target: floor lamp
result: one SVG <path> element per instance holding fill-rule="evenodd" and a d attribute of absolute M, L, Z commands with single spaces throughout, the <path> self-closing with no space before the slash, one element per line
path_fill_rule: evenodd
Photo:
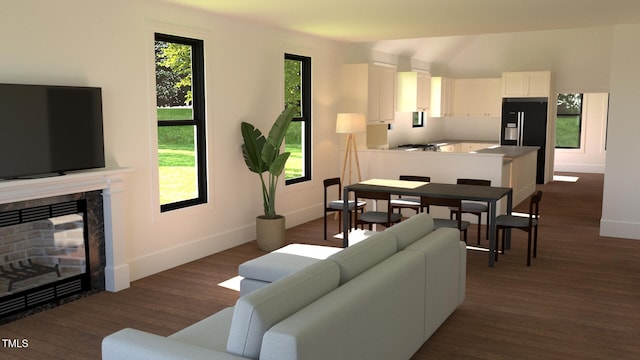
<path fill-rule="evenodd" d="M 337 115 L 336 130 L 337 133 L 348 134 L 343 166 L 341 179 L 343 184 L 352 184 L 352 158 L 355 157 L 355 162 L 358 178 L 358 182 L 362 181 L 361 176 L 357 151 L 356 140 L 355 133 L 362 133 L 366 132 L 366 119 L 364 114 L 358 113 L 340 113 Z M 345 173 L 347 165 L 348 161 L 349 172 L 348 183 L 345 182 Z"/>

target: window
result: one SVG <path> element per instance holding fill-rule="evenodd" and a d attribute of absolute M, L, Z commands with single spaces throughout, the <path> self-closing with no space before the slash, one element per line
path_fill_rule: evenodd
<path fill-rule="evenodd" d="M 311 58 L 289 54 L 285 54 L 284 63 L 284 71 L 285 77 L 284 81 L 285 103 L 285 107 L 292 106 L 296 107 L 298 111 L 288 129 L 285 139 L 285 151 L 290 152 L 291 154 L 285 166 L 285 173 L 286 185 L 311 180 Z"/>
<path fill-rule="evenodd" d="M 564 93 L 558 95 L 556 126 L 556 143 L 554 147 L 564 149 L 579 149 L 581 146 L 580 141 L 581 137 L 582 113 L 582 106 L 583 94 L 575 93 Z"/>
<path fill-rule="evenodd" d="M 420 127 L 424 127 L 425 122 L 424 121 L 425 117 L 425 113 L 423 112 L 413 112 L 412 119 L 412 127 L 415 128 Z"/>
<path fill-rule="evenodd" d="M 207 202 L 205 142 L 204 65 L 203 41 L 155 33 L 155 59 L 158 141 L 158 154 L 159 194 L 161 211 L 167 211 Z"/>

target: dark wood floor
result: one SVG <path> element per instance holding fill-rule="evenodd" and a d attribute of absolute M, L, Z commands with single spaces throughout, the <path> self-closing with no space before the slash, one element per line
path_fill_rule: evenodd
<path fill-rule="evenodd" d="M 468 250 L 467 299 L 412 358 L 416 359 L 640 359 L 640 241 L 600 237 L 598 228 L 601 215 L 603 175 L 575 174 L 581 177 L 577 183 L 552 182 L 539 188 L 543 191 L 538 259 L 534 259 L 531 267 L 525 267 L 526 241 L 525 232 L 514 232 L 513 248 L 492 268 L 487 267 L 487 253 Z M 234 303 L 239 294 L 217 284 L 236 275 L 238 263 L 263 254 L 252 242 L 134 282 L 130 288 L 117 293 L 101 293 L 1 326 L 0 337 L 4 339 L 28 339 L 28 347 L 20 349 L 0 348 L 0 359 L 95 359 L 100 357 L 100 343 L 103 337 L 124 327 L 131 327 L 163 335 L 170 334 Z M 287 230 L 287 242 L 340 245 L 338 240 L 322 241 L 322 219 Z M 476 233 L 473 227 L 469 234 L 472 243 Z"/>

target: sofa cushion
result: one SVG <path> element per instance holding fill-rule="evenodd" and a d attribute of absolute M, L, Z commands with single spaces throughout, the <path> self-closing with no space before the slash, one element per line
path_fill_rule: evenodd
<path fill-rule="evenodd" d="M 245 278 L 259 280 L 266 282 L 272 282 L 291 274 L 303 268 L 342 250 L 341 248 L 306 244 L 290 244 L 282 248 L 243 263 L 239 265 L 238 271 L 239 275 Z"/>
<path fill-rule="evenodd" d="M 365 271 L 381 262 L 396 253 L 397 249 L 397 243 L 394 235 L 387 232 L 379 232 L 372 236 L 329 257 L 328 259 L 336 262 L 340 268 L 340 284 L 344 284 Z"/>
<path fill-rule="evenodd" d="M 263 335 L 270 327 L 333 290 L 339 286 L 340 272 L 339 268 L 334 262 L 326 260 L 320 260 L 294 273 L 242 297 L 236 302 L 227 347 L 228 352 L 237 355 L 255 359 L 259 357 Z"/>
<path fill-rule="evenodd" d="M 405 249 L 408 246 L 433 231 L 434 227 L 434 219 L 427 213 L 419 213 L 419 214 L 412 216 L 398 224 L 387 229 L 385 232 L 389 232 L 394 234 L 398 243 L 398 251 Z"/>
<path fill-rule="evenodd" d="M 245 278 L 253 279 L 268 282 L 273 282 L 317 262 L 319 260 L 314 258 L 303 256 L 281 253 L 272 252 L 240 264 L 238 271 L 239 275 Z"/>

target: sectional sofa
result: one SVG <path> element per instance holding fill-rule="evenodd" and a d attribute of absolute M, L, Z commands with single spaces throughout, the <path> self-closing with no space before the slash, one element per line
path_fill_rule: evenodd
<path fill-rule="evenodd" d="M 409 359 L 465 299 L 466 249 L 457 229 L 444 228 L 433 230 L 433 220 L 427 213 L 414 216 L 369 238 L 239 298 L 235 306 L 223 310 L 170 336 L 165 337 L 128 328 L 107 336 L 102 343 L 102 358 L 107 359 L 271 359 L 276 360 L 299 359 Z"/>

